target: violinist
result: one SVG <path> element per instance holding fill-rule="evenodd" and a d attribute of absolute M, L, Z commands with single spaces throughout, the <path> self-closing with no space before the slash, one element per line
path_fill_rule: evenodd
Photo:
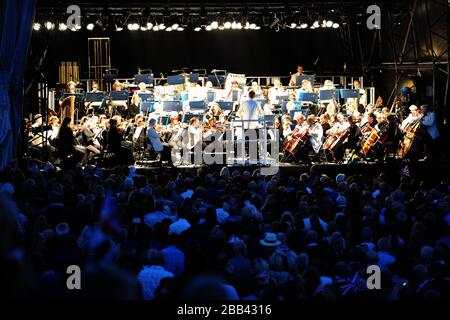
<path fill-rule="evenodd" d="M 117 118 L 113 118 L 109 120 L 109 128 L 106 134 L 106 146 L 107 150 L 113 153 L 114 157 L 115 163 L 121 164 L 130 165 L 134 163 L 133 156 L 131 150 L 123 147 L 121 143 L 123 138 L 123 133 L 119 129 L 117 123 Z"/>
<path fill-rule="evenodd" d="M 137 85 L 139 89 L 134 92 L 131 101 L 130 107 L 128 111 L 129 112 L 129 116 L 133 117 L 139 112 L 142 101 L 141 96 L 140 98 L 139 94 L 151 93 L 146 88 L 146 83 L 142 82 Z"/>
<path fill-rule="evenodd" d="M 203 119 L 204 123 L 208 123 L 210 120 L 214 118 L 218 122 L 223 114 L 219 104 L 216 102 L 214 102 L 209 109 L 205 114 Z"/>
<path fill-rule="evenodd" d="M 172 160 L 171 151 L 172 149 L 167 145 L 162 143 L 160 135 L 156 129 L 156 119 L 152 118 L 151 120 L 150 118 L 149 125 L 147 131 L 147 137 L 150 145 L 153 149 L 155 151 L 161 154 L 160 161 L 167 161 L 170 166 L 172 166 Z"/>
<path fill-rule="evenodd" d="M 58 152 L 62 156 L 63 160 L 67 160 L 70 158 L 72 159 L 74 164 L 80 162 L 83 156 L 83 154 L 75 148 L 76 144 L 75 138 L 71 126 L 72 119 L 69 117 L 65 117 L 63 121 L 59 130 L 57 145 Z"/>

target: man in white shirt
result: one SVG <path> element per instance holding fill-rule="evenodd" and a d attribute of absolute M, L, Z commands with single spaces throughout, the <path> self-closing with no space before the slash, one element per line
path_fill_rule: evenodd
<path fill-rule="evenodd" d="M 295 74 L 291 75 L 291 80 L 290 78 L 289 86 L 295 86 L 296 84 L 296 80 L 297 76 L 299 76 L 303 75 L 303 65 L 299 64 L 298 66 L 297 64 L 297 72 Z"/>

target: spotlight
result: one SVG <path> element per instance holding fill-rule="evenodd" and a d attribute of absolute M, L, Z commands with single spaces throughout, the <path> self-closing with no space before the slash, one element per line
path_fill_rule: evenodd
<path fill-rule="evenodd" d="M 67 25 L 63 23 L 59 23 L 59 27 L 57 28 L 61 31 L 64 31 L 68 29 Z"/>
<path fill-rule="evenodd" d="M 155 31 L 159 31 L 159 26 L 157 25 L 155 25 L 152 30 Z"/>
<path fill-rule="evenodd" d="M 224 28 L 226 29 L 230 29 L 232 27 L 232 23 L 228 21 L 224 23 Z"/>
<path fill-rule="evenodd" d="M 290 25 L 290 29 L 291 28 L 293 29 L 297 27 L 297 24 L 295 23 L 291 23 Z"/>
<path fill-rule="evenodd" d="M 320 26 L 318 21 L 315 21 L 312 26 L 311 28 L 314 29 L 315 28 L 319 28 Z"/>
<path fill-rule="evenodd" d="M 153 24 L 150 22 L 148 22 L 147 25 L 147 30 L 151 30 L 153 28 Z"/>
<path fill-rule="evenodd" d="M 253 29 L 256 30 L 260 30 L 262 28 L 259 26 L 257 26 Z"/>
<path fill-rule="evenodd" d="M 174 29 L 171 27 L 167 27 L 165 30 L 168 32 L 172 31 Z"/>
<path fill-rule="evenodd" d="M 219 30 L 223 30 L 226 28 L 223 26 L 219 26 L 218 28 Z"/>
<path fill-rule="evenodd" d="M 217 29 L 219 26 L 218 22 L 217 21 L 213 21 L 211 24 L 211 28 L 213 29 Z"/>
<path fill-rule="evenodd" d="M 41 24 L 39 23 L 34 23 L 33 26 L 33 30 L 38 31 L 41 29 Z"/>
<path fill-rule="evenodd" d="M 184 31 L 184 27 L 179 27 L 175 30 L 178 31 Z"/>
<path fill-rule="evenodd" d="M 90 31 L 92 31 L 94 28 L 94 24 L 93 23 L 89 23 L 88 25 L 87 23 L 86 29 Z"/>
<path fill-rule="evenodd" d="M 209 25 L 205 27 L 206 32 L 207 31 L 211 31 L 212 30 L 212 26 L 210 25 Z"/>
<path fill-rule="evenodd" d="M 132 31 L 133 29 L 133 23 L 132 25 L 131 23 L 127 25 L 128 30 Z"/>
<path fill-rule="evenodd" d="M 236 25 L 236 29 L 240 30 L 241 28 L 242 30 L 242 24 L 241 23 L 237 23 Z"/>
<path fill-rule="evenodd" d="M 308 25 L 307 23 L 302 23 L 300 26 L 300 28 L 305 29 L 309 26 Z"/>
<path fill-rule="evenodd" d="M 201 27 L 195 27 L 194 30 L 195 32 L 199 32 L 201 29 Z"/>
<path fill-rule="evenodd" d="M 55 24 L 49 21 L 48 20 L 45 24 L 46 29 L 49 30 L 53 30 L 55 26 Z"/>
<path fill-rule="evenodd" d="M 159 26 L 159 30 L 163 30 L 167 27 L 162 23 L 160 24 L 159 24 L 158 28 Z"/>
<path fill-rule="evenodd" d="M 147 31 L 147 28 L 143 26 L 141 26 L 140 29 L 142 31 Z"/>
<path fill-rule="evenodd" d="M 249 26 L 249 29 L 254 29 L 252 30 L 256 29 L 257 25 L 255 23 L 251 23 Z"/>
<path fill-rule="evenodd" d="M 234 20 L 232 24 L 231 25 L 232 30 L 233 29 L 237 29 L 237 24 Z"/>
<path fill-rule="evenodd" d="M 140 25 L 137 23 L 133 23 L 132 26 L 132 30 L 136 31 L 140 29 Z"/>
<path fill-rule="evenodd" d="M 180 24 L 176 23 L 174 24 L 170 27 L 174 30 L 178 29 L 179 25 Z"/>
<path fill-rule="evenodd" d="M 330 20 L 326 22 L 326 27 L 331 28 L 333 25 L 333 21 Z"/>
<path fill-rule="evenodd" d="M 123 30 L 124 28 L 120 26 L 116 26 L 116 31 L 119 32 Z"/>
<path fill-rule="evenodd" d="M 332 27 L 335 29 L 339 28 L 339 24 L 337 23 L 333 23 Z"/>

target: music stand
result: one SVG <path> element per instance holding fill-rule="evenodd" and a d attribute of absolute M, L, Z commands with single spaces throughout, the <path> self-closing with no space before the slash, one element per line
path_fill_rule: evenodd
<path fill-rule="evenodd" d="M 217 101 L 221 109 L 221 110 L 226 111 L 233 111 L 234 103 L 235 102 L 229 101 Z"/>
<path fill-rule="evenodd" d="M 144 83 L 148 85 L 153 85 L 154 77 L 154 75 L 152 74 L 136 74 L 134 78 L 135 84 L 137 85 L 140 83 Z"/>
<path fill-rule="evenodd" d="M 324 90 L 319 90 L 319 100 L 324 101 L 338 99 L 338 90 L 336 89 L 322 89 Z"/>
<path fill-rule="evenodd" d="M 190 73 L 189 76 L 189 82 L 192 83 L 198 83 L 199 79 L 199 73 Z"/>
<path fill-rule="evenodd" d="M 186 114 L 183 114 L 182 119 L 182 123 L 188 123 L 191 119 L 195 117 L 199 117 L 199 115 L 197 114 L 190 113 Z"/>
<path fill-rule="evenodd" d="M 142 101 L 140 105 L 140 112 L 147 114 L 150 113 L 154 112 L 154 109 L 155 101 Z"/>
<path fill-rule="evenodd" d="M 109 96 L 112 102 L 112 106 L 114 107 L 114 111 L 116 114 L 120 114 L 120 112 L 115 108 L 118 106 L 127 106 L 129 96 L 129 92 L 125 90 L 121 90 L 123 91 L 111 91 L 109 94 Z"/>
<path fill-rule="evenodd" d="M 234 102 L 238 102 L 239 100 L 239 90 L 233 90 L 232 93 L 232 101 Z"/>
<path fill-rule="evenodd" d="M 88 110 L 85 111 L 87 112 L 92 106 L 92 113 L 94 114 L 95 112 L 94 107 L 98 107 L 102 105 L 103 102 L 105 97 L 104 92 L 87 92 L 85 98 L 85 103 L 89 103 L 89 105 L 85 104 L 87 107 L 88 105 Z"/>
<path fill-rule="evenodd" d="M 341 100 L 342 99 L 357 98 L 361 97 L 360 96 L 360 94 L 359 89 L 340 89 L 339 91 Z"/>
<path fill-rule="evenodd" d="M 299 75 L 301 76 L 296 76 L 296 86 L 301 88 L 303 80 L 308 80 L 312 86 L 314 85 L 315 77 L 314 75 Z"/>
<path fill-rule="evenodd" d="M 164 112 L 169 112 L 167 113 L 173 112 L 177 112 L 177 113 L 182 111 L 182 102 L 180 101 L 163 101 L 162 104 L 162 108 Z"/>
<path fill-rule="evenodd" d="M 185 83 L 184 76 L 181 74 L 177 75 L 172 75 L 167 77 L 167 83 L 170 85 L 176 85 L 183 84 Z"/>
<path fill-rule="evenodd" d="M 207 106 L 206 101 L 202 100 L 198 101 L 189 101 L 190 112 L 203 112 L 206 110 Z"/>
<path fill-rule="evenodd" d="M 214 86 L 218 86 L 223 87 L 225 84 L 225 80 L 226 76 L 224 75 L 220 75 L 210 74 L 207 76 L 207 80 L 211 82 L 213 85 Z"/>
<path fill-rule="evenodd" d="M 170 116 L 161 116 L 159 117 L 158 118 L 158 124 L 160 125 L 167 126 L 170 122 Z"/>
<path fill-rule="evenodd" d="M 304 102 L 306 102 L 317 103 L 318 99 L 318 95 L 315 93 L 304 92 L 300 92 L 299 95 L 298 100 Z"/>

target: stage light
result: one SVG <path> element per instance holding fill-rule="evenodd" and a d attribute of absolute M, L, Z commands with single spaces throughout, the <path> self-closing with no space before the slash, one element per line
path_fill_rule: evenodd
<path fill-rule="evenodd" d="M 155 25 L 152 30 L 155 31 L 159 31 L 159 26 L 157 25 Z"/>
<path fill-rule="evenodd" d="M 309 26 L 308 25 L 307 23 L 302 23 L 300 26 L 300 28 L 305 29 Z"/>
<path fill-rule="evenodd" d="M 148 29 L 146 27 L 142 26 L 140 28 L 141 31 L 147 31 Z"/>
<path fill-rule="evenodd" d="M 207 31 L 211 31 L 212 30 L 212 26 L 210 25 L 209 25 L 205 27 L 206 32 Z"/>
<path fill-rule="evenodd" d="M 252 23 L 248 26 L 250 27 L 248 28 L 253 30 L 257 28 L 257 25 L 254 23 Z"/>
<path fill-rule="evenodd" d="M 184 31 L 184 27 L 179 27 L 175 30 L 178 31 Z"/>
<path fill-rule="evenodd" d="M 59 23 L 59 25 L 58 29 L 61 31 L 66 31 L 68 29 L 67 25 L 63 23 Z"/>
<path fill-rule="evenodd" d="M 224 23 L 224 28 L 226 29 L 230 29 L 232 27 L 232 23 L 228 21 Z"/>
<path fill-rule="evenodd" d="M 92 31 L 93 30 L 95 25 L 92 23 L 90 23 L 86 25 L 86 29 L 90 31 Z"/>
<path fill-rule="evenodd" d="M 33 26 L 33 30 L 38 31 L 41 29 L 41 24 L 39 23 L 34 23 Z"/>
<path fill-rule="evenodd" d="M 179 25 L 180 24 L 176 23 L 174 24 L 170 27 L 174 30 L 178 29 Z"/>
<path fill-rule="evenodd" d="M 172 31 L 174 29 L 171 27 L 167 27 L 165 30 L 168 32 Z"/>
<path fill-rule="evenodd" d="M 153 24 L 150 22 L 148 22 L 147 25 L 147 30 L 151 30 L 153 28 Z"/>
<path fill-rule="evenodd" d="M 339 24 L 337 23 L 335 23 L 331 26 L 335 29 L 339 28 Z"/>
<path fill-rule="evenodd" d="M 132 31 L 133 29 L 133 23 L 132 25 L 131 23 L 127 25 L 128 30 Z"/>
<path fill-rule="evenodd" d="M 223 30 L 226 28 L 223 26 L 219 26 L 218 28 L 219 30 Z"/>
<path fill-rule="evenodd" d="M 140 25 L 137 23 L 133 23 L 132 26 L 133 30 L 136 31 L 140 29 Z"/>
<path fill-rule="evenodd" d="M 75 26 L 75 30 L 81 30 L 82 28 L 83 27 L 79 24 L 76 24 Z"/>
<path fill-rule="evenodd" d="M 201 27 L 196 27 L 195 26 L 194 31 L 197 32 L 201 31 Z"/>
<path fill-rule="evenodd" d="M 253 29 L 256 30 L 260 30 L 262 28 L 259 26 L 257 26 Z"/>
<path fill-rule="evenodd" d="M 159 26 L 159 30 L 163 30 L 167 27 L 162 23 L 160 24 L 159 24 L 158 28 Z"/>
<path fill-rule="evenodd" d="M 291 23 L 290 25 L 290 29 L 291 28 L 293 29 L 297 27 L 297 24 L 295 23 Z"/>
<path fill-rule="evenodd" d="M 234 20 L 232 24 L 231 25 L 232 30 L 233 29 L 237 29 L 237 24 Z"/>
<path fill-rule="evenodd" d="M 55 26 L 55 24 L 49 21 L 48 20 L 45 24 L 46 29 L 49 30 L 53 30 Z"/>
<path fill-rule="evenodd" d="M 218 22 L 217 21 L 213 21 L 211 24 L 211 28 L 213 29 L 217 29 L 219 26 Z"/>
<path fill-rule="evenodd" d="M 119 32 L 123 30 L 124 28 L 120 26 L 116 26 L 116 31 Z"/>
<path fill-rule="evenodd" d="M 326 27 L 331 28 L 333 25 L 333 21 L 330 20 L 326 22 Z"/>
<path fill-rule="evenodd" d="M 321 27 L 320 26 L 318 21 L 315 21 L 312 26 L 311 28 L 313 29 Z"/>
<path fill-rule="evenodd" d="M 242 30 L 242 24 L 241 23 L 237 23 L 236 25 L 236 29 L 240 30 L 241 28 Z"/>

